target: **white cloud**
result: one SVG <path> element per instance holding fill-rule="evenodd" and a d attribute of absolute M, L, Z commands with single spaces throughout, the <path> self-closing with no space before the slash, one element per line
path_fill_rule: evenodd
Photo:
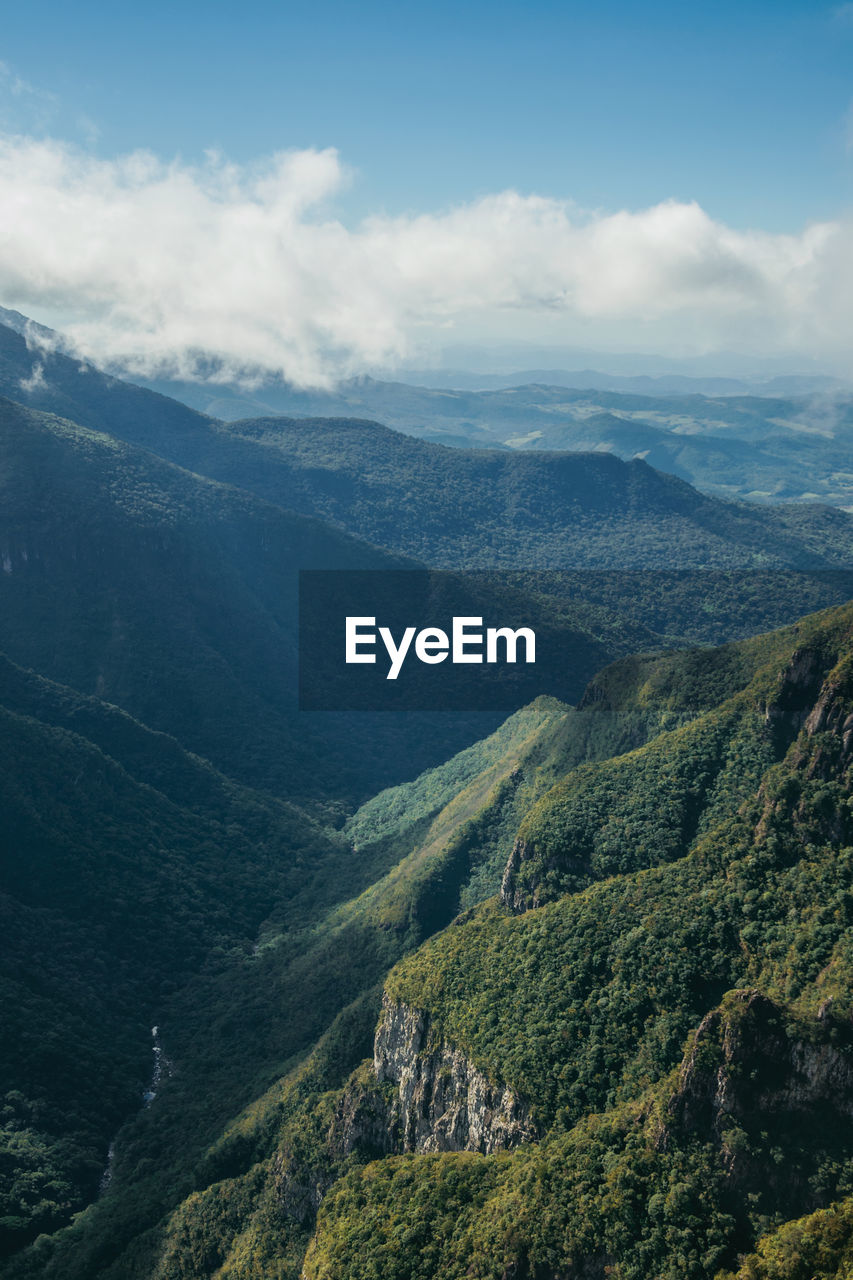
<path fill-rule="evenodd" d="M 56 115 L 59 107 L 59 99 L 51 92 L 34 86 L 18 74 L 7 62 L 0 60 L 0 126 L 8 130 L 20 129 L 41 132 Z"/>
<path fill-rule="evenodd" d="M 42 362 L 36 361 L 33 366 L 30 376 L 19 380 L 19 384 L 22 390 L 27 393 L 45 388 L 47 384 L 44 375 L 44 367 Z"/>
<path fill-rule="evenodd" d="M 283 152 L 256 166 L 239 167 L 212 153 L 201 167 L 161 161 L 144 152 L 104 161 L 59 142 L 0 137 L 0 303 L 25 310 L 73 317 L 65 329 L 81 357 L 120 363 L 133 372 L 195 376 L 218 360 L 223 378 L 271 371 L 307 385 L 404 358 L 438 336 L 475 341 L 485 333 L 566 343 L 588 336 L 664 350 L 688 344 L 708 350 L 740 344 L 766 352 L 840 353 L 853 341 L 853 226 L 842 222 L 815 224 L 794 235 L 736 231 L 710 218 L 698 205 L 667 201 L 645 210 L 582 215 L 561 201 L 507 191 L 443 212 L 404 217 L 371 217 L 350 228 L 325 211 L 346 184 L 347 174 L 334 150 Z"/>
<path fill-rule="evenodd" d="M 36 96 L 40 97 L 49 96 L 38 90 L 21 77 L 4 61 L 0 61 L 0 85 L 3 91 L 14 97 L 29 96 Z"/>

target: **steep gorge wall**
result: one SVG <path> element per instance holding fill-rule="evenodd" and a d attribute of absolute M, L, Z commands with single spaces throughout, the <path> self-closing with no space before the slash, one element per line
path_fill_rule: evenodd
<path fill-rule="evenodd" d="M 452 1047 L 431 1033 L 429 1015 L 386 996 L 374 1043 L 374 1072 L 378 1083 L 392 1086 L 391 1122 L 402 1150 L 416 1152 L 472 1151 L 484 1154 L 512 1148 L 537 1136 L 527 1106 L 510 1088 L 492 1082 L 457 1048 Z"/>
<path fill-rule="evenodd" d="M 538 1136 L 525 1102 L 510 1088 L 492 1081 L 458 1048 L 444 1042 L 431 1028 L 428 1014 L 386 995 L 375 1036 L 373 1066 L 354 1074 L 340 1099 L 328 1136 L 330 1149 L 337 1159 L 355 1152 L 371 1157 L 388 1154 L 471 1151 L 486 1154 L 509 1149 Z"/>

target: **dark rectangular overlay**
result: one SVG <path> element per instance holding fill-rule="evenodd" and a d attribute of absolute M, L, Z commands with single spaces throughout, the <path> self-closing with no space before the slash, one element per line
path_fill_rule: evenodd
<path fill-rule="evenodd" d="M 853 598 L 853 571 L 533 571 L 395 571 L 302 571 L 299 592 L 299 703 L 308 711 L 512 711 L 544 693 L 575 704 L 594 674 L 619 656 L 694 643 L 715 643 L 768 630 L 818 609 Z M 513 663 L 503 637 L 496 640 L 497 661 L 488 662 L 486 638 L 488 629 L 534 632 L 536 661 L 527 661 L 529 645 L 519 638 Z M 346 662 L 347 619 L 376 619 L 358 624 L 360 643 L 353 652 L 375 655 L 375 662 Z M 482 654 L 482 662 L 452 660 L 454 618 L 463 620 L 468 641 L 459 654 Z M 388 679 L 394 658 L 378 632 L 383 627 L 397 650 L 408 630 L 410 639 L 396 678 Z M 449 637 L 445 658 L 440 659 L 442 630 Z"/>

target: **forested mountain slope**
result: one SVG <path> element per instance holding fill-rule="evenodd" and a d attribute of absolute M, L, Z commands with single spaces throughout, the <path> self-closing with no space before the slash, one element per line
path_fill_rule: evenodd
<path fill-rule="evenodd" d="M 229 1026 L 216 1087 L 206 1055 L 183 1043 L 184 1079 L 193 1097 L 205 1078 L 212 1109 L 196 1126 L 186 1096 L 178 1107 L 184 1157 L 286 1062 L 303 1053 L 345 1003 L 379 980 L 392 962 L 466 906 L 494 891 L 529 788 L 485 773 L 481 746 L 472 749 L 476 768 L 457 760 L 414 788 L 375 798 L 340 832 L 354 799 L 445 756 L 478 735 L 474 717 L 304 716 L 296 711 L 296 570 L 300 567 L 397 567 L 403 561 L 324 524 L 192 473 L 110 435 L 0 400 L 0 470 L 2 489 L 0 637 L 8 655 L 0 664 L 5 821 L 3 875 L 7 1086 L 5 1211 L 6 1248 L 63 1223 L 95 1193 L 111 1136 L 136 1108 L 151 1062 L 150 1026 L 157 1023 L 174 1043 L 176 1025 L 198 1029 L 200 1019 Z M 656 639 L 642 623 L 650 594 L 603 582 L 599 600 L 560 606 L 585 635 L 590 654 L 614 655 Z M 488 847 L 453 845 L 450 834 L 479 814 L 495 786 L 501 795 Z M 265 966 L 293 995 L 271 1024 L 264 990 Z M 344 917 L 326 918 L 335 905 L 388 871 L 390 876 Z M 733 625 L 730 583 L 722 579 L 708 625 Z M 241 967 L 264 921 L 275 946 L 264 946 L 254 970 Z M 784 579 L 769 607 L 792 608 Z M 825 588 L 822 579 L 801 579 L 805 599 Z M 627 622 L 619 612 L 630 596 L 636 617 Z"/>
<path fill-rule="evenodd" d="M 346 841 L 293 805 L 235 785 L 163 733 L 153 732 L 114 707 L 38 677 L 0 657 L 0 736 L 4 855 L 0 867 L 2 1046 L 0 1068 L 6 1091 L 0 1188 L 0 1253 L 37 1233 L 60 1225 L 94 1196 L 105 1165 L 107 1146 L 121 1123 L 139 1107 L 152 1073 L 151 1027 L 165 1003 L 218 949 L 251 948 L 261 921 L 321 878 L 326 900 L 348 861 Z"/>
<path fill-rule="evenodd" d="M 13 660 L 84 693 L 118 704 L 146 724 L 174 735 L 183 747 L 202 753 L 231 776 L 286 796 L 332 803 L 365 795 L 442 759 L 493 726 L 496 719 L 419 714 L 412 722 L 360 715 L 310 717 L 296 713 L 296 595 L 299 568 L 394 568 L 411 563 L 309 517 L 292 513 L 242 490 L 195 475 L 114 437 L 0 400 L 1 513 L 0 518 L 0 644 Z M 660 583 L 617 577 L 567 580 L 554 598 L 559 617 L 575 628 L 591 660 L 578 661 L 576 693 L 596 663 L 656 641 L 656 633 L 705 639 L 787 619 L 798 608 L 845 597 L 845 581 L 817 576 L 769 577 L 753 586 L 722 578 L 674 580 L 663 592 L 671 607 L 662 611 Z M 518 588 L 548 594 L 554 587 L 521 578 Z"/>
<path fill-rule="evenodd" d="M 844 1200 L 853 1167 L 853 1037 L 850 1030 L 850 798 L 853 709 L 853 613 L 847 609 L 725 654 L 670 659 L 611 672 L 589 695 L 600 705 L 631 708 L 652 700 L 677 723 L 627 756 L 577 769 L 543 797 L 524 819 L 505 875 L 501 907 L 489 903 L 404 962 L 387 980 L 374 1069 L 394 1115 L 407 1116 L 406 1071 L 425 1082 L 425 1054 L 461 1053 L 525 1121 L 503 1146 L 521 1143 L 515 1156 L 449 1154 L 472 1143 L 450 1139 L 440 1121 L 408 1150 L 449 1153 L 402 1158 L 351 1172 L 324 1203 L 306 1276 L 369 1276 L 381 1255 L 385 1275 L 508 1275 L 711 1276 L 780 1221 Z"/>
<path fill-rule="evenodd" d="M 834 1276 L 849 1242 L 847 1195 L 853 1183 L 853 1034 L 850 1030 L 851 782 L 853 731 L 853 606 L 735 646 L 622 661 L 593 682 L 580 708 L 531 707 L 479 778 L 463 765 L 366 806 L 348 829 L 357 850 L 378 839 L 398 858 L 401 815 L 435 786 L 445 808 L 417 831 L 413 849 L 366 893 L 333 911 L 317 944 L 348 928 L 387 941 L 362 973 L 373 984 L 394 936 L 409 954 L 384 977 L 382 1002 L 370 989 L 333 1023 L 311 1056 L 239 1117 L 194 1167 L 181 1208 L 131 1245 L 128 1234 L 134 1170 L 69 1232 L 24 1258 L 12 1275 L 191 1277 L 426 1277 L 715 1276 L 758 1247 L 742 1274 L 801 1277 L 784 1241 L 807 1236 Z M 417 937 L 442 921 L 422 919 L 417 904 L 440 903 L 463 914 L 420 946 Z M 107 1247 L 123 1222 L 124 1253 Z M 458 768 L 456 798 L 444 798 Z"/>
<path fill-rule="evenodd" d="M 164 1102 L 169 1123 L 151 1135 L 154 1112 L 144 1110 L 140 1122 L 153 1143 L 180 1160 L 204 1150 L 205 1124 L 218 1126 L 231 1107 L 252 1097 L 258 1079 L 276 1078 L 282 1063 L 304 1051 L 339 1010 L 381 975 L 398 955 L 452 915 L 455 901 L 441 908 L 433 899 L 436 871 L 424 853 L 418 909 L 387 907 L 379 929 L 374 912 L 346 906 L 347 899 L 366 890 L 423 836 L 441 846 L 465 818 L 451 809 L 433 831 L 439 814 L 473 783 L 479 789 L 504 760 L 563 711 L 557 703 L 521 713 L 493 736 L 415 782 L 374 798 L 341 832 L 320 824 L 297 806 L 235 784 L 163 733 L 153 732 L 117 708 L 45 680 L 0 657 L 0 730 L 4 840 L 0 892 L 4 944 L 0 961 L 0 1000 L 4 1030 L 0 1067 L 6 1091 L 0 1170 L 0 1257 L 42 1231 L 54 1230 L 96 1195 L 113 1135 L 138 1110 L 153 1075 L 151 1025 L 160 1024 L 169 1070 L 174 1059 L 177 1075 Z M 277 1012 L 269 1008 L 269 988 L 283 988 Z M 184 1140 L 175 1150 L 175 1126 Z"/>
<path fill-rule="evenodd" d="M 154 446 L 159 438 L 164 440 L 201 429 L 210 419 L 177 401 L 106 374 L 90 364 L 62 353 L 60 336 L 48 332 L 42 335 L 47 345 L 30 345 L 18 328 L 0 322 L 0 394 L 28 407 L 69 419 L 96 430 L 110 431 L 122 438 Z"/>
<path fill-rule="evenodd" d="M 174 735 L 184 747 L 203 754 L 231 776 L 282 795 L 332 801 L 361 797 L 443 758 L 451 751 L 483 733 L 478 721 L 422 720 L 422 732 L 410 743 L 411 760 L 400 759 L 399 726 L 380 720 L 300 718 L 297 709 L 297 590 L 299 569 L 397 569 L 406 562 L 309 518 L 284 511 L 249 494 L 190 473 L 108 435 L 0 399 L 0 646 L 14 661 L 85 693 L 117 704 L 148 725 Z"/>
<path fill-rule="evenodd" d="M 361 808 L 339 835 L 305 823 L 291 806 L 265 806 L 264 798 L 229 787 L 201 762 L 195 764 L 221 806 L 220 786 L 237 794 L 212 824 L 203 792 L 185 853 L 214 900 L 209 904 L 189 883 L 190 925 L 201 912 L 201 934 L 218 944 L 193 979 L 191 962 L 176 964 L 173 924 L 179 929 L 188 909 L 183 889 L 169 902 L 159 893 L 161 848 L 150 841 L 138 851 L 140 883 L 154 869 L 151 885 L 142 890 L 142 911 L 119 943 L 122 956 L 145 934 L 164 938 L 150 962 L 144 950 L 138 955 L 132 1004 L 119 1040 L 138 1049 L 131 1086 L 139 1086 L 140 1044 L 149 1053 L 148 1026 L 156 1020 L 174 1073 L 163 1085 L 154 1104 L 140 1111 L 118 1136 L 111 1191 L 89 1209 L 71 1231 L 69 1244 L 57 1236 L 59 1274 L 95 1274 L 118 1253 L 117 1274 L 130 1274 L 140 1260 L 150 1259 L 150 1241 L 135 1238 L 178 1202 L 197 1178 L 232 1167 L 255 1142 L 238 1132 L 221 1142 L 222 1119 L 249 1102 L 303 1056 L 338 1014 L 350 1030 L 340 1051 L 349 1062 L 356 1027 L 369 1037 L 378 983 L 396 959 L 454 916 L 462 891 L 484 858 L 473 838 L 477 816 L 514 768 L 568 713 L 560 704 L 543 702 L 512 717 L 496 734 L 414 782 L 380 795 Z M 107 902 L 88 901 L 94 915 L 119 917 L 123 902 L 110 906 L 123 853 L 137 850 L 139 833 L 129 812 L 121 846 L 114 851 L 115 873 L 106 864 L 103 887 Z M 232 843 L 228 855 L 236 861 L 229 878 L 210 874 L 219 852 L 217 833 L 245 831 L 247 845 Z M 105 1147 L 110 1112 L 89 1125 L 90 1154 Z M 16 1114 L 10 1117 L 10 1132 L 34 1143 L 41 1137 Z M 28 1204 L 35 1226 L 60 1225 L 63 1204 L 41 1218 Z M 64 989 L 49 966 L 34 977 L 62 996 Z M 113 1048 L 107 1023 L 88 1028 L 90 1038 Z M 82 1131 L 87 1097 L 69 1109 Z M 254 946 L 241 925 L 257 909 Z M 152 794 L 149 821 L 156 822 L 164 798 Z M 116 834 L 108 827 L 97 851 L 104 856 Z M 89 970 L 78 974 L 69 948 L 75 982 L 84 988 Z M 112 710 L 109 719 L 128 732 L 123 714 Z M 204 841 L 206 859 L 198 857 L 192 835 Z M 145 729 L 133 727 L 135 757 Z M 46 1237 L 33 1258 L 40 1274 Z M 70 859 L 66 872 L 73 886 L 77 865 Z M 65 795 L 53 775 L 44 785 Z M 87 1060 L 93 1045 L 74 1046 Z M 14 1199 L 18 1185 L 5 1184 L 6 1196 Z M 493 866 L 488 883 L 493 889 L 500 872 Z M 65 890 L 73 920 L 75 896 Z M 10 907 L 20 908 L 20 898 L 10 892 Z M 50 1006 L 35 1011 L 44 1024 Z M 45 906 L 63 916 L 52 898 Z M 62 1106 L 49 1113 L 58 1123 Z M 98 716 L 86 703 L 82 713 Z M 356 1012 L 343 1012 L 354 999 Z"/>
<path fill-rule="evenodd" d="M 292 509 L 313 513 L 368 540 L 439 566 L 549 568 L 827 567 L 847 564 L 853 546 L 853 521 L 845 513 L 820 506 L 761 507 L 703 496 L 681 480 L 656 471 L 640 460 L 628 462 L 603 454 L 453 450 L 413 439 L 366 421 L 263 419 L 230 424 L 233 437 L 261 446 L 256 459 L 247 451 L 227 478 L 268 498 L 284 493 Z M 213 454 L 206 454 L 201 469 L 215 475 Z"/>

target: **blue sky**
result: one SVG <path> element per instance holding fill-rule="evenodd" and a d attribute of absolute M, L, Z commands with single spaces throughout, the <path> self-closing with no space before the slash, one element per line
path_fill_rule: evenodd
<path fill-rule="evenodd" d="M 518 211 L 491 210 L 482 231 L 469 230 L 470 244 L 491 235 L 497 264 L 519 283 L 516 290 L 481 298 L 474 283 L 425 304 L 423 285 L 377 323 L 376 338 L 355 362 L 411 355 L 411 332 L 454 326 L 456 338 L 513 336 L 512 322 L 493 324 L 494 315 L 516 309 L 536 339 L 626 343 L 641 316 L 637 343 L 666 348 L 680 329 L 698 350 L 722 340 L 697 299 L 698 279 L 714 277 L 708 307 L 720 309 L 722 295 L 738 275 L 741 318 L 763 300 L 769 316 L 822 289 L 828 275 L 836 275 L 840 243 L 830 266 L 822 243 L 801 240 L 811 225 L 845 221 L 853 204 L 853 5 L 473 2 L 465 4 L 86 3 L 62 7 L 36 0 L 6 9 L 0 35 L 0 131 L 73 146 L 78 157 L 113 165 L 140 148 L 183 170 L 198 189 L 208 190 L 202 226 L 228 200 L 196 174 L 211 148 L 239 170 L 243 203 L 266 199 L 250 188 L 275 153 L 336 151 L 338 172 L 312 196 L 309 220 L 337 218 L 348 228 L 370 219 L 407 219 L 407 236 L 414 236 L 419 215 L 440 217 L 511 190 L 561 207 L 566 225 L 554 241 L 554 258 L 588 254 L 588 246 L 570 245 L 568 224 L 673 203 L 696 206 L 716 229 L 678 217 L 679 259 L 668 268 L 670 324 L 645 326 L 635 289 L 624 306 L 611 293 L 593 297 L 575 267 L 525 288 L 525 244 L 529 244 L 531 208 L 510 250 L 501 240 L 503 224 Z M 7 233 L 8 264 L 0 258 L 0 302 L 91 325 L 99 292 L 89 278 L 75 307 L 73 281 L 22 243 L 20 226 Z M 46 179 L 25 199 L 40 211 L 32 236 L 56 234 L 41 205 L 73 206 L 81 218 L 98 191 L 128 183 L 116 170 L 93 171 L 85 201 L 68 169 L 52 189 Z M 816 351 L 831 338 L 838 316 L 802 325 L 798 314 L 767 343 L 777 348 Z M 6 181 L 19 194 L 39 167 L 32 150 L 7 158 Z M 342 351 L 351 339 L 325 319 L 313 341 Z M 648 280 L 651 302 L 660 278 L 646 269 L 647 227 L 635 235 L 638 268 Z M 103 313 L 112 331 L 127 300 L 116 283 Z M 121 199 L 99 204 L 95 220 L 114 221 Z M 83 223 L 69 253 L 89 258 Z M 739 337 L 757 344 L 763 331 L 757 318 Z M 380 326 L 404 329 L 410 338 L 378 339 Z M 428 254 L 442 256 L 439 241 L 447 226 L 435 226 Z M 607 262 L 612 225 L 604 223 L 599 252 Z M 111 282 L 118 271 L 115 256 L 98 267 Z M 396 280 L 406 277 L 406 252 L 400 245 Z M 153 261 L 167 234 L 164 222 L 150 250 Z M 752 230 L 765 238 L 759 246 L 734 236 Z M 748 276 L 759 282 L 744 307 L 742 295 Z M 150 330 L 156 299 L 138 324 Z M 659 244 L 671 231 L 656 226 L 651 238 Z M 566 325 L 549 323 L 547 313 L 566 316 Z M 782 233 L 802 238 L 786 247 Z"/>
<path fill-rule="evenodd" d="M 353 209 L 397 212 L 434 208 L 507 187 L 576 201 L 586 207 L 637 207 L 668 198 L 697 201 L 712 215 L 739 227 L 795 230 L 807 219 L 831 216 L 853 199 L 853 161 L 847 145 L 853 94 L 853 7 L 781 3 L 654 4 L 442 3 L 163 4 L 83 3 L 66 6 L 32 0 L 5 9 L 0 57 L 24 82 L 57 96 L 53 105 L 19 96 L 7 116 L 24 129 L 35 117 L 56 134 L 92 136 L 103 155 L 141 147 L 190 159 L 215 146 L 240 162 L 284 147 L 335 147 L 358 174 L 348 197 Z"/>

